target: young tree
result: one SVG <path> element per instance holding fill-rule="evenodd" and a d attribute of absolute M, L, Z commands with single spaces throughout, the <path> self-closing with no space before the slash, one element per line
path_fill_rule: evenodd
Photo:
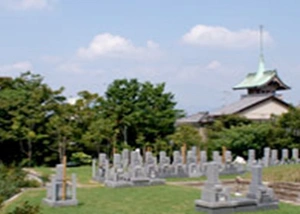
<path fill-rule="evenodd" d="M 181 126 L 177 126 L 176 129 L 175 133 L 169 136 L 169 139 L 175 144 L 177 148 L 179 148 L 184 144 L 186 144 L 188 147 L 193 146 L 203 147 L 202 144 L 202 140 L 198 130 L 194 127 L 189 125 L 179 125 Z"/>

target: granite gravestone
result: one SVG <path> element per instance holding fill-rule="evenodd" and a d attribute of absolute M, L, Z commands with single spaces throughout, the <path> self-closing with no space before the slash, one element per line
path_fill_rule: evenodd
<path fill-rule="evenodd" d="M 281 164 L 284 164 L 289 163 L 289 156 L 288 149 L 282 149 L 282 150 Z"/>
<path fill-rule="evenodd" d="M 56 167 L 56 173 L 51 179 L 51 183 L 47 185 L 47 194 L 46 198 L 43 199 L 43 202 L 48 205 L 53 207 L 70 206 L 75 206 L 79 203 L 76 197 L 76 175 L 72 173 L 72 181 L 71 183 L 66 181 L 64 181 L 63 175 L 64 165 L 59 163 Z M 65 185 L 65 189 L 64 187 L 63 185 Z"/>
<path fill-rule="evenodd" d="M 278 150 L 274 149 L 272 149 L 271 152 L 271 161 L 270 165 L 272 165 L 273 166 L 278 164 L 279 163 L 278 158 Z"/>
<path fill-rule="evenodd" d="M 248 166 L 251 167 L 254 163 L 255 165 L 256 161 L 255 150 L 251 149 L 249 150 L 248 151 Z"/>
<path fill-rule="evenodd" d="M 264 152 L 263 163 L 265 167 L 268 167 L 270 164 L 270 149 L 271 148 L 267 147 L 265 149 L 264 147 Z"/>
<path fill-rule="evenodd" d="M 299 149 L 295 148 L 293 148 L 292 151 L 292 161 L 295 163 L 299 163 Z"/>
<path fill-rule="evenodd" d="M 262 166 L 258 165 L 254 165 L 253 167 L 252 165 L 252 177 L 251 182 L 249 186 L 249 190 L 247 194 L 247 198 L 256 200 L 258 209 L 263 209 L 261 210 L 270 209 L 278 209 L 278 200 L 276 199 L 272 189 L 265 186 L 262 182 Z"/>

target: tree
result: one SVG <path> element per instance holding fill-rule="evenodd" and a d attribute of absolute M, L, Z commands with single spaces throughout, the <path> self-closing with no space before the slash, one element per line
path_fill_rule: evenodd
<path fill-rule="evenodd" d="M 184 143 L 189 147 L 194 146 L 198 146 L 200 149 L 201 145 L 203 148 L 202 141 L 202 140 L 198 130 L 194 127 L 189 125 L 181 125 L 177 127 L 175 133 L 169 136 L 169 138 L 179 149 Z"/>
<path fill-rule="evenodd" d="M 89 146 L 91 141 L 94 148 L 95 147 L 98 154 L 100 151 L 104 151 L 108 154 L 111 146 L 112 147 L 113 147 L 116 140 L 117 132 L 118 131 L 114 129 L 115 124 L 113 123 L 115 122 L 108 118 L 104 118 L 100 116 L 99 116 L 97 120 L 92 121 L 87 131 L 83 136 L 83 139 L 86 145 Z M 107 142 L 107 144 L 104 143 Z"/>
<path fill-rule="evenodd" d="M 51 109 L 53 101 L 60 98 L 60 94 L 63 90 L 62 88 L 56 91 L 52 90 L 47 84 L 43 83 L 43 79 L 40 75 L 27 72 L 20 75 L 20 76 L 1 85 L 0 97 L 4 99 L 6 103 L 1 106 L 1 114 L 9 120 L 6 122 L 1 121 L 1 130 L 6 133 L 2 136 L 5 136 L 0 140 L 3 142 L 7 142 L 11 140 L 19 143 L 19 147 L 21 152 L 26 155 L 28 165 L 32 164 L 33 155 L 39 155 L 39 153 L 34 153 L 35 145 L 47 138 L 44 125 L 47 121 L 47 117 L 51 113 Z"/>
<path fill-rule="evenodd" d="M 74 115 L 75 110 L 73 106 L 71 104 L 67 103 L 63 103 L 58 105 L 57 105 L 47 124 L 48 132 L 49 136 L 51 136 L 52 140 L 53 141 L 50 141 L 46 144 L 49 149 L 58 153 L 58 158 L 62 164 L 63 158 L 66 154 L 67 147 L 72 140 L 75 126 L 74 123 Z M 47 163 L 48 161 L 52 162 L 51 155 L 47 161 L 46 159 Z"/>
<path fill-rule="evenodd" d="M 176 102 L 174 100 L 174 95 L 170 93 L 165 93 L 165 83 L 154 85 L 149 82 L 141 83 L 136 79 L 126 80 L 128 79 L 122 79 L 120 80 L 115 80 L 108 88 L 101 106 L 104 118 L 110 118 L 115 124 L 114 130 L 118 130 L 117 141 L 120 144 L 124 142 L 132 147 L 138 147 L 147 142 L 155 142 L 156 138 L 165 139 L 170 134 L 174 133 L 174 123 L 181 111 L 175 109 Z M 138 139 L 145 141 L 143 142 L 138 142 Z"/>
<path fill-rule="evenodd" d="M 295 147 L 300 148 L 300 143 L 299 145 L 300 139 L 300 109 L 298 108 L 290 108 L 290 110 L 286 113 L 280 116 L 277 120 L 277 124 L 282 130 L 286 136 L 288 139 L 288 137 L 291 138 L 292 143 L 290 145 L 291 147 Z"/>
<path fill-rule="evenodd" d="M 222 131 L 217 132 L 215 131 L 210 137 L 208 144 L 212 150 L 221 150 L 222 146 L 224 146 L 230 150 L 231 150 L 234 155 L 238 155 L 240 156 L 247 157 L 248 151 L 250 149 L 255 149 L 258 153 L 258 157 L 262 157 L 263 148 L 266 147 L 276 148 L 277 149 L 284 148 L 290 144 L 290 139 L 285 136 L 281 129 L 275 126 L 270 122 L 266 122 L 262 123 L 254 123 L 247 125 L 232 127 L 229 129 L 222 129 Z"/>

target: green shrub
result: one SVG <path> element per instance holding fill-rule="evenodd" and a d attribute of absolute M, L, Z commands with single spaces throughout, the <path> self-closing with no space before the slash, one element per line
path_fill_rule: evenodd
<path fill-rule="evenodd" d="M 12 211 L 7 214 L 39 214 L 40 212 L 40 207 L 38 205 L 34 206 L 29 204 L 28 201 L 25 201 L 22 205 L 17 207 Z"/>
<path fill-rule="evenodd" d="M 0 165 L 0 199 L 1 197 L 4 201 L 5 200 L 20 192 L 20 189 L 26 187 L 35 187 L 40 186 L 38 182 L 34 180 L 30 180 L 26 179 L 26 177 L 27 173 L 20 168 L 18 167 L 7 167 L 3 165 Z"/>
<path fill-rule="evenodd" d="M 90 165 L 92 161 L 92 157 L 91 156 L 86 154 L 82 152 L 75 152 L 77 153 L 73 153 L 71 157 L 71 162 L 78 163 L 82 165 Z"/>

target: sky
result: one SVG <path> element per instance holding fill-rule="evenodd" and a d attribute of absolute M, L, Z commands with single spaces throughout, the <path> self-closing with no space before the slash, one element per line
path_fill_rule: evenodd
<path fill-rule="evenodd" d="M 299 37 L 300 33 L 300 1 L 296 0 L 275 1 L 271 0 L 254 0 L 250 1 L 230 0 L 224 1 L 184 0 L 153 0 L 149 1 L 133 0 L 124 1 L 117 0 L 0 0 L 0 45 L 2 53 L 0 59 L 0 76 L 8 76 L 15 77 L 28 70 L 43 76 L 45 82 L 55 89 L 65 86 L 64 95 L 70 99 L 74 99 L 79 91 L 86 90 L 103 95 L 109 85 L 114 79 L 127 78 L 138 78 L 141 82 L 150 81 L 155 84 L 166 82 L 166 92 L 173 92 L 178 108 L 183 109 L 189 114 L 201 111 L 212 111 L 239 99 L 243 91 L 233 91 L 232 87 L 240 82 L 248 73 L 257 71 L 259 56 L 259 26 L 263 25 L 264 56 L 267 69 L 277 69 L 280 78 L 293 89 L 281 93 L 286 101 L 295 105 L 300 104 L 300 83 Z"/>

